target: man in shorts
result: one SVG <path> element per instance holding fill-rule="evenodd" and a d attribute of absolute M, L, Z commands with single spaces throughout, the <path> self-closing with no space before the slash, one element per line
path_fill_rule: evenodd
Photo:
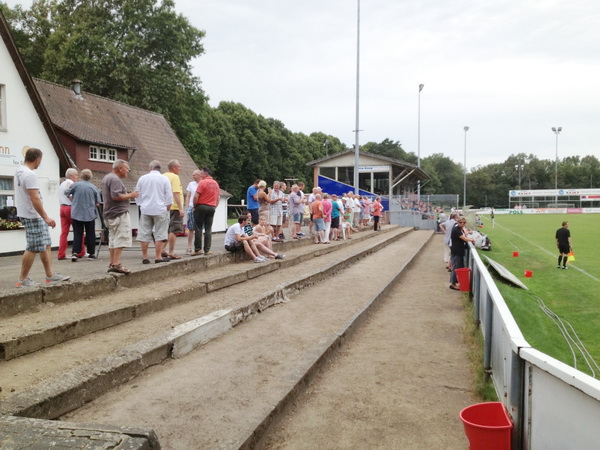
<path fill-rule="evenodd" d="M 238 223 L 230 226 L 225 235 L 224 242 L 224 246 L 226 250 L 233 253 L 239 251 L 243 248 L 246 253 L 252 258 L 255 263 L 259 263 L 268 261 L 268 258 L 261 255 L 261 251 L 276 259 L 282 259 L 286 256 L 268 249 L 264 244 L 258 242 L 259 237 L 255 234 L 249 235 L 245 233 L 244 228 L 249 224 L 248 219 L 249 214 L 241 214 L 238 219 Z"/>
<path fill-rule="evenodd" d="M 34 171 L 41 165 L 43 155 L 41 149 L 31 148 L 26 151 L 24 164 L 18 168 L 14 176 L 15 196 L 15 204 L 19 218 L 25 229 L 26 235 L 26 248 L 23 254 L 20 275 L 16 287 L 32 287 L 37 285 L 38 283 L 30 279 L 28 275 L 35 259 L 35 255 L 39 252 L 46 276 L 46 283 L 65 281 L 71 277 L 53 273 L 51 255 L 51 240 L 48 227 L 54 228 L 56 224 L 55 220 L 49 217 L 45 211 L 40 193 L 40 183 Z"/>
<path fill-rule="evenodd" d="M 143 264 L 149 264 L 148 251 L 149 245 L 154 237 L 155 247 L 155 263 L 161 263 L 170 261 L 170 259 L 162 256 L 168 237 L 169 223 L 170 219 L 169 214 L 169 210 L 173 200 L 171 184 L 168 178 L 160 173 L 161 165 L 159 161 L 155 160 L 149 164 L 150 172 L 140 177 L 136 186 L 139 196 L 135 201 L 140 207 L 141 213 L 138 234 L 138 240 L 141 244 Z"/>
<path fill-rule="evenodd" d="M 283 217 L 283 202 L 285 201 L 285 197 L 284 193 L 280 190 L 281 184 L 279 181 L 274 181 L 273 188 L 269 194 L 270 200 L 270 224 L 274 230 L 274 236 L 273 240 L 278 241 L 283 240 L 279 237 L 282 231 Z"/>
<path fill-rule="evenodd" d="M 183 222 L 185 214 L 185 211 L 183 203 L 183 189 L 179 174 L 181 166 L 178 160 L 175 159 L 168 162 L 168 170 L 164 175 L 168 178 L 171 183 L 173 199 L 173 202 L 170 209 L 170 217 L 168 241 L 168 252 L 163 251 L 162 258 L 181 259 L 181 256 L 175 254 L 176 239 L 178 234 L 183 234 Z"/>
<path fill-rule="evenodd" d="M 304 210 L 304 198 L 297 184 L 292 185 L 292 191 L 288 198 L 289 206 L 289 212 L 292 218 L 293 223 L 292 230 L 292 239 L 299 239 L 300 237 L 301 224 L 303 220 Z"/>
<path fill-rule="evenodd" d="M 248 219 L 247 215 L 243 214 L 238 217 L 238 223 L 231 225 L 225 234 L 224 243 L 225 250 L 234 253 L 243 249 L 252 259 L 254 262 L 258 263 L 266 261 L 266 259 L 260 256 L 260 254 L 254 245 L 253 241 L 257 239 L 257 236 L 249 235 L 244 232 L 244 228 L 248 225 Z"/>
<path fill-rule="evenodd" d="M 123 248 L 132 246 L 132 236 L 131 223 L 129 211 L 130 200 L 138 197 L 139 193 L 135 191 L 128 193 L 121 179 L 126 178 L 130 170 L 128 162 L 123 160 L 118 159 L 113 162 L 113 170 L 102 179 L 102 190 L 104 206 L 103 214 L 104 220 L 109 232 L 109 248 L 110 260 L 108 272 L 117 273 L 130 274 L 130 270 L 122 266 L 121 260 Z"/>
<path fill-rule="evenodd" d="M 311 204 L 311 211 L 313 219 L 314 225 L 314 243 L 317 244 L 321 243 L 325 243 L 325 236 L 324 213 L 322 203 L 322 199 L 321 194 L 315 194 L 315 200 Z"/>
<path fill-rule="evenodd" d="M 569 254 L 572 250 L 572 242 L 567 220 L 562 222 L 562 227 L 557 230 L 555 236 L 559 253 L 558 259 L 557 268 L 566 270 L 568 269 L 567 264 Z"/>

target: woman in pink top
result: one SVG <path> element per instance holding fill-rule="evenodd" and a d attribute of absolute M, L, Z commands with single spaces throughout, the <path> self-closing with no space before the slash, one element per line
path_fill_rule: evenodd
<path fill-rule="evenodd" d="M 324 193 L 322 202 L 323 212 L 323 218 L 325 226 L 325 231 L 324 236 L 325 240 L 322 242 L 328 244 L 330 241 L 330 231 L 332 218 L 331 217 L 332 208 L 332 204 L 327 193 Z"/>

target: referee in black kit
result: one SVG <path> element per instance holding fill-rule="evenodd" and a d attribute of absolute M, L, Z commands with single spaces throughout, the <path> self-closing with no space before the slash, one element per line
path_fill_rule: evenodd
<path fill-rule="evenodd" d="M 556 239 L 557 245 L 559 252 L 557 268 L 560 269 L 568 269 L 567 264 L 568 256 L 572 249 L 572 242 L 567 220 L 562 222 L 562 227 L 557 230 L 555 235 Z M 562 259 L 562 265 L 560 264 Z"/>

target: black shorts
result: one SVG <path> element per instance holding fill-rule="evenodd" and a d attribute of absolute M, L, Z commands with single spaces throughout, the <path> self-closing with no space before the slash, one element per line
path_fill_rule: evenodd
<path fill-rule="evenodd" d="M 183 233 L 183 219 L 180 215 L 179 210 L 171 210 L 170 212 L 169 233 L 179 234 Z"/>
<path fill-rule="evenodd" d="M 331 228 L 334 229 L 340 228 L 339 227 L 339 217 L 336 217 L 331 219 Z"/>
<path fill-rule="evenodd" d="M 237 241 L 230 245 L 225 245 L 225 249 L 230 252 L 236 252 L 242 249 L 243 247 L 243 242 Z"/>
<path fill-rule="evenodd" d="M 571 252 L 570 247 L 567 243 L 567 245 L 559 244 L 559 248 L 558 246 L 559 252 L 561 254 L 567 254 Z"/>

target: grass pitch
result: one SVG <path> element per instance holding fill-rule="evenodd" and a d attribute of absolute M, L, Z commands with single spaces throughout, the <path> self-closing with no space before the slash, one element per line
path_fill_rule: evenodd
<path fill-rule="evenodd" d="M 522 290 L 497 279 L 497 284 L 507 304 L 527 341 L 535 348 L 590 375 L 600 378 L 600 371 L 594 367 L 595 374 L 587 366 L 581 353 L 576 350 L 574 356 L 558 326 L 540 309 L 536 296 L 542 299 L 546 306 L 564 320 L 568 321 L 596 362 L 600 366 L 600 340 L 598 336 L 600 328 L 600 214 L 572 215 L 543 215 L 496 215 L 494 226 L 488 216 L 483 216 L 484 227 L 481 231 L 488 235 L 492 243 L 492 252 L 480 252 L 498 261 L 525 283 L 529 291 Z M 558 251 L 556 247 L 555 233 L 564 220 L 568 221 L 576 260 L 568 265 L 570 270 L 557 269 Z M 531 278 L 523 277 L 526 270 L 534 272 Z M 519 252 L 519 257 L 512 257 L 515 251 Z"/>

